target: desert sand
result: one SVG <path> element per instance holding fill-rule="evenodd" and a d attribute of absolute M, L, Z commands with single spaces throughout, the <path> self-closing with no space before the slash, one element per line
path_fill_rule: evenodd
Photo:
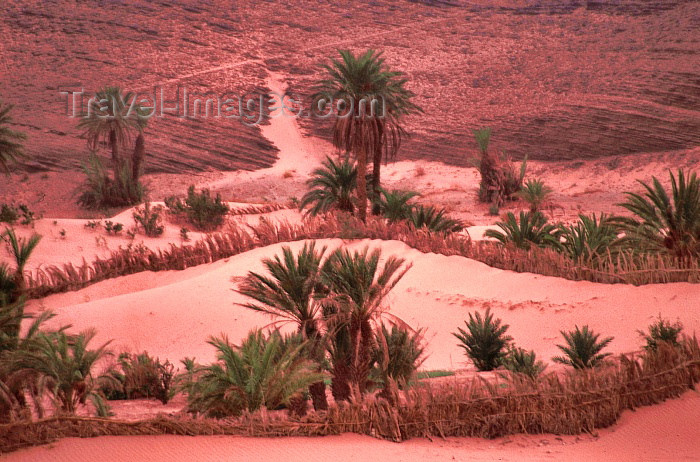
<path fill-rule="evenodd" d="M 593 330 L 615 337 L 608 350 L 614 354 L 638 351 L 643 343 L 636 329 L 643 329 L 658 316 L 681 321 L 687 333 L 700 332 L 700 287 L 683 283 L 640 286 L 598 284 L 499 270 L 463 257 L 424 254 L 396 241 L 343 241 L 336 239 L 318 241 L 329 250 L 344 245 L 351 249 L 380 248 L 384 256 L 401 255 L 412 267 L 387 300 L 386 311 L 416 328 L 426 328 L 428 355 L 422 369 L 455 369 L 460 376 L 475 374 L 452 335 L 472 311 L 489 308 L 508 325 L 515 342 L 546 361 L 559 352 L 560 330 L 588 324 Z M 489 441 L 476 439 L 416 440 L 396 444 L 351 434 L 322 438 L 261 439 L 216 437 L 104 437 L 83 440 L 69 439 L 3 456 L 1 460 L 143 460 L 150 461 L 207 460 L 438 460 L 697 460 L 700 449 L 697 430 L 700 420 L 700 395 L 692 390 L 676 400 L 626 413 L 617 424 L 592 436 L 518 435 Z M 209 336 L 225 332 L 235 343 L 252 328 L 270 326 L 273 319 L 239 306 L 245 299 L 235 291 L 237 281 L 249 271 L 262 271 L 261 259 L 278 254 L 284 245 L 298 250 L 304 242 L 266 246 L 214 263 L 180 271 L 146 272 L 100 282 L 83 289 L 29 302 L 29 313 L 51 310 L 57 315 L 48 326 L 71 324 L 76 331 L 94 326 L 98 332 L 97 342 L 111 340 L 114 351 L 144 352 L 176 364 L 186 356 L 203 363 L 214 360 L 214 349 L 205 342 Z M 144 178 L 154 201 L 176 192 L 181 194 L 190 183 L 221 193 L 234 209 L 250 204 L 285 203 L 302 195 L 310 172 L 333 150 L 327 141 L 314 137 L 292 117 L 273 117 L 269 124 L 247 133 L 243 145 L 264 139 L 265 158 L 247 162 L 263 169 L 253 171 L 168 173 L 151 173 Z M 90 219 L 105 218 L 131 226 L 133 209 L 124 210 L 112 217 L 86 217 L 67 199 L 81 176 L 56 172 L 13 177 L 1 190 L 10 197 L 33 204 L 44 216 L 31 227 L 17 228 L 22 236 L 37 232 L 44 236 L 27 269 L 103 258 L 111 250 L 134 243 L 157 249 L 180 243 L 179 225 L 168 223 L 162 238 L 112 236 L 84 227 Z M 672 151 L 638 153 L 633 157 L 599 157 L 574 163 L 529 161 L 528 175 L 557 185 L 549 212 L 555 220 L 573 220 L 579 212 L 621 212 L 615 204 L 624 198 L 623 191 L 640 189 L 635 180 L 663 176 L 669 167 L 698 167 L 700 151 L 690 140 Z M 421 202 L 439 204 L 470 225 L 467 231 L 476 240 L 497 220 L 475 199 L 479 173 L 473 167 L 414 159 L 416 150 L 438 137 L 423 133 L 412 147 L 412 159 L 390 163 L 383 171 L 385 186 L 421 191 Z M 304 79 L 297 74 L 258 72 L 254 82 L 281 93 Z M 114 406 L 119 418 L 134 419 L 162 412 L 174 412 L 181 399 L 172 405 Z M 300 222 L 303 216 L 292 208 L 264 214 L 236 216 L 235 221 L 254 224 L 263 216 L 272 221 Z M 589 27 L 614 27 L 600 16 L 580 12 L 569 20 Z M 670 114 L 659 123 L 663 129 L 675 115 L 697 123 L 697 113 L 665 108 Z M 532 127 L 524 133 L 515 133 L 508 141 L 510 146 L 533 134 Z M 630 121 L 625 122 L 606 143 L 618 142 Z M 587 111 L 598 113 L 593 94 L 586 97 Z M 524 209 L 523 202 L 507 203 L 502 212 Z M 577 95 L 571 94 L 557 109 L 571 106 Z M 159 171 L 173 171 L 160 165 L 168 160 L 159 155 Z M 641 18 L 627 34 L 646 25 Z M 662 16 L 664 23 L 674 21 L 673 12 Z M 10 259 L 4 248 L 0 250 L 0 262 Z M 201 238 L 201 233 L 190 232 L 192 241 Z M 547 146 L 551 152 L 562 146 Z"/>

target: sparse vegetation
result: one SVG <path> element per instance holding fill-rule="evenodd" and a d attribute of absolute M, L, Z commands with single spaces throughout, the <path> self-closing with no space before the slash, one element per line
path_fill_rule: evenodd
<path fill-rule="evenodd" d="M 492 314 L 488 308 L 483 317 L 478 311 L 473 314 L 469 312 L 469 321 L 465 323 L 467 330 L 458 327 L 458 332 L 452 334 L 460 341 L 458 345 L 465 350 L 465 354 L 470 358 L 479 371 L 489 371 L 501 366 L 505 357 L 507 348 L 512 339 L 505 334 L 509 326 L 506 324 L 502 325 L 500 319 L 494 319 Z"/>
<path fill-rule="evenodd" d="M 134 205 L 139 203 L 144 199 L 145 189 L 138 181 L 133 179 L 131 167 L 127 161 L 121 162 L 117 168 L 114 177 L 110 177 L 99 158 L 93 153 L 83 168 L 86 178 L 85 183 L 79 188 L 78 203 L 81 207 L 94 210 L 103 209 L 111 207 L 121 207 Z"/>
<path fill-rule="evenodd" d="M 117 223 L 110 221 L 112 220 L 107 220 L 104 224 L 105 232 L 106 230 L 107 234 L 112 234 L 116 235 L 120 233 L 123 229 L 123 224 L 121 223 Z"/>
<path fill-rule="evenodd" d="M 143 207 L 133 212 L 133 217 L 138 226 L 139 226 L 148 237 L 157 237 L 164 233 L 164 226 L 162 223 L 162 218 L 161 214 L 163 210 L 162 206 L 151 207 L 150 202 L 146 201 Z"/>
<path fill-rule="evenodd" d="M 197 230 L 204 231 L 212 231 L 223 225 L 225 216 L 229 213 L 230 209 L 221 199 L 221 195 L 217 193 L 213 199 L 208 189 L 203 189 L 198 194 L 192 184 L 188 189 L 184 202 L 176 197 L 170 197 L 165 199 L 165 204 L 171 214 L 178 215 L 184 215 L 189 223 L 193 225 Z"/>
<path fill-rule="evenodd" d="M 574 331 L 560 331 L 566 342 L 566 345 L 556 345 L 565 355 L 552 357 L 552 361 L 571 366 L 576 369 L 592 368 L 601 364 L 606 357 L 610 356 L 610 353 L 600 353 L 613 339 L 613 337 L 607 337 L 599 341 L 600 334 L 595 333 L 586 326 L 581 329 L 576 326 Z"/>
<path fill-rule="evenodd" d="M 110 400 L 121 399 L 154 398 L 166 405 L 175 393 L 174 384 L 175 371 L 173 365 L 168 361 L 162 362 L 157 358 L 153 358 L 146 352 L 138 354 L 125 353 L 119 355 L 117 363 L 108 373 L 112 380 L 105 381 L 101 386 L 102 393 Z"/>
<path fill-rule="evenodd" d="M 523 374 L 533 379 L 539 377 L 546 368 L 546 365 L 541 361 L 537 360 L 535 352 L 516 347 L 511 347 L 508 351 L 502 362 L 503 366 L 508 370 L 514 373 Z"/>

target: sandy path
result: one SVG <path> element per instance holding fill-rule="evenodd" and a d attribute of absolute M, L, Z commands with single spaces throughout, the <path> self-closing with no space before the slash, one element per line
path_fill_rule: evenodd
<path fill-rule="evenodd" d="M 214 436 L 185 437 L 181 436 L 148 436 L 104 437 L 83 439 L 69 438 L 50 445 L 20 451 L 0 458 L 9 462 L 22 461 L 144 461 L 148 462 L 265 461 L 305 462 L 318 461 L 353 462 L 365 460 L 398 461 L 443 460 L 476 461 L 598 461 L 602 460 L 631 461 L 683 461 L 698 460 L 699 449 L 697 424 L 700 414 L 700 396 L 697 392 L 689 391 L 679 399 L 667 401 L 663 405 L 641 408 L 634 412 L 626 411 L 618 424 L 608 429 L 601 430 L 598 437 L 589 436 L 518 435 L 490 440 L 471 438 L 455 438 L 428 440 L 416 439 L 398 444 L 353 434 L 315 438 L 253 438 Z"/>
<path fill-rule="evenodd" d="M 545 361 L 559 353 L 555 345 L 560 342 L 559 330 L 585 324 L 602 334 L 615 336 L 609 351 L 620 353 L 639 349 L 641 342 L 636 330 L 645 328 L 659 313 L 666 318 L 682 320 L 687 333 L 700 332 L 700 320 L 695 312 L 700 303 L 700 286 L 684 283 L 640 286 L 611 285 L 572 281 L 526 273 L 503 271 L 463 257 L 424 254 L 396 241 L 362 241 L 347 245 L 352 249 L 359 249 L 368 244 L 383 249 L 383 255 L 401 255 L 414 265 L 388 298 L 390 312 L 415 327 L 426 327 L 429 355 L 423 367 L 427 369 L 457 369 L 465 367 L 465 358 L 451 333 L 467 318 L 469 312 L 489 307 L 510 326 L 509 333 L 521 347 L 534 350 Z M 214 263 L 179 272 L 143 273 L 96 284 L 80 291 L 56 295 L 30 302 L 29 310 L 52 309 L 58 314 L 52 324 L 73 324 L 74 329 L 97 328 L 100 340 L 116 339 L 113 347 L 139 351 L 145 349 L 154 355 L 176 362 L 187 356 L 207 361 L 214 359 L 213 349 L 204 342 L 209 336 L 225 332 L 235 342 L 245 336 L 250 328 L 268 326 L 272 318 L 235 305 L 247 300 L 233 291 L 234 281 L 252 271 L 263 271 L 261 260 L 279 253 L 284 245 L 298 250 L 304 243 L 294 242 L 257 249 Z M 319 241 L 331 249 L 343 243 L 338 239 Z"/>

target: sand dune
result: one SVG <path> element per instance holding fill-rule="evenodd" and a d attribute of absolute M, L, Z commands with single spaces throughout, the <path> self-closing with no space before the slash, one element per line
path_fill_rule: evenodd
<path fill-rule="evenodd" d="M 608 285 L 499 270 L 463 257 L 420 253 L 398 241 L 362 241 L 348 244 L 348 248 L 359 249 L 367 245 L 381 248 L 384 256 L 399 255 L 414 265 L 388 298 L 389 312 L 415 327 L 427 327 L 429 357 L 423 367 L 427 369 L 459 369 L 465 367 L 465 358 L 451 333 L 467 318 L 469 312 L 489 307 L 510 326 L 509 332 L 518 344 L 547 359 L 559 352 L 555 345 L 561 340 L 559 330 L 587 324 L 599 332 L 616 337 L 609 350 L 618 354 L 639 349 L 641 342 L 636 329 L 643 329 L 657 316 L 681 320 L 687 332 L 700 331 L 700 320 L 693 311 L 700 305 L 700 291 L 697 286 L 684 283 L 642 286 Z M 274 319 L 238 306 L 245 298 L 234 292 L 234 281 L 252 271 L 263 271 L 261 260 L 279 253 L 284 245 L 299 250 L 303 241 L 256 249 L 210 265 L 204 265 L 179 272 L 143 273 L 100 283 L 76 292 L 55 295 L 30 303 L 30 310 L 51 309 L 58 314 L 52 324 L 72 324 L 75 329 L 97 327 L 100 340 L 115 339 L 114 346 L 135 351 L 148 350 L 151 354 L 177 362 L 182 358 L 194 356 L 201 361 L 211 361 L 215 355 L 213 349 L 205 343 L 208 336 L 224 332 L 237 342 L 254 326 L 265 327 Z M 334 248 L 343 243 L 339 240 L 321 240 L 318 244 Z"/>

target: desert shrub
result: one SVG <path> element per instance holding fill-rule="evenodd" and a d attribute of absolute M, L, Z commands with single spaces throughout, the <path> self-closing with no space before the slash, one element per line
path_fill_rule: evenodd
<path fill-rule="evenodd" d="M 521 211 L 518 218 L 511 212 L 507 213 L 505 221 L 496 223 L 501 231 L 490 229 L 486 230 L 484 236 L 496 239 L 504 244 L 512 244 L 517 247 L 528 251 L 533 245 L 540 247 L 551 247 L 556 249 L 560 248 L 560 238 L 561 230 L 555 225 L 549 224 L 546 217 L 540 213 L 533 213 Z"/>
<path fill-rule="evenodd" d="M 417 205 L 411 209 L 408 220 L 416 229 L 424 228 L 434 232 L 459 232 L 464 228 L 463 224 L 459 221 L 448 217 L 445 209 L 438 209 L 433 206 L 429 206 Z"/>
<path fill-rule="evenodd" d="M 147 236 L 152 237 L 157 237 L 164 233 L 164 226 L 162 223 L 161 211 L 164 209 L 160 206 L 151 207 L 150 202 L 146 200 L 144 207 L 140 208 L 133 212 L 133 217 L 138 226 L 142 229 Z"/>
<path fill-rule="evenodd" d="M 13 224 L 19 219 L 19 213 L 18 209 L 14 206 L 10 204 L 3 204 L 0 208 L 0 223 L 4 223 Z"/>
<path fill-rule="evenodd" d="M 678 321 L 672 324 L 670 320 L 663 319 L 659 314 L 658 320 L 648 326 L 648 332 L 638 331 L 646 342 L 645 349 L 648 350 L 657 350 L 660 343 L 665 343 L 678 348 L 679 344 L 678 338 L 683 328 L 682 324 Z"/>
<path fill-rule="evenodd" d="M 598 217 L 593 213 L 589 216 L 580 214 L 578 222 L 574 224 L 561 226 L 562 246 L 562 251 L 573 260 L 587 262 L 598 258 L 606 254 L 617 240 L 619 229 L 608 215 L 602 214 Z"/>
<path fill-rule="evenodd" d="M 526 375 L 532 378 L 536 378 L 546 369 L 546 365 L 541 361 L 537 360 L 535 352 L 531 350 L 529 351 L 522 349 L 523 348 L 511 347 L 502 362 L 503 366 L 508 370 L 512 372 Z"/>
<path fill-rule="evenodd" d="M 82 207 L 89 209 L 100 209 L 110 207 L 119 207 L 135 205 L 143 200 L 145 190 L 143 186 L 138 180 L 133 178 L 131 166 L 128 161 L 123 162 L 117 169 L 117 177 L 111 177 L 97 156 L 93 154 L 83 169 L 86 176 L 85 182 L 79 189 L 78 204 Z"/>
<path fill-rule="evenodd" d="M 109 234 L 113 234 L 115 235 L 120 233 L 123 229 L 123 224 L 121 223 L 116 223 L 109 220 L 107 220 L 104 224 L 105 231 Z"/>
<path fill-rule="evenodd" d="M 221 195 L 217 193 L 213 199 L 208 189 L 202 189 L 200 193 L 195 192 L 195 188 L 192 184 L 188 189 L 187 196 L 183 201 L 175 197 L 170 197 L 165 199 L 165 203 L 171 213 L 177 215 L 184 214 L 188 222 L 195 226 L 196 229 L 203 231 L 211 231 L 217 229 L 224 223 L 224 219 L 230 210 L 227 204 L 222 202 Z"/>
<path fill-rule="evenodd" d="M 469 312 L 469 322 L 465 322 L 467 330 L 458 327 L 458 332 L 452 334 L 460 341 L 459 346 L 464 349 L 466 354 L 473 362 L 479 371 L 490 371 L 501 365 L 505 355 L 506 349 L 512 338 L 505 334 L 509 326 L 501 323 L 500 319 L 493 319 L 493 315 L 488 308 L 483 317 L 478 311 L 473 314 Z"/>
<path fill-rule="evenodd" d="M 589 329 L 587 325 L 580 329 L 577 325 L 574 331 L 560 331 L 566 342 L 566 345 L 556 345 L 563 352 L 565 356 L 559 356 L 551 358 L 554 362 L 569 365 L 577 369 L 591 368 L 601 364 L 604 359 L 610 355 L 610 353 L 600 353 L 613 339 L 613 337 L 608 337 L 598 341 L 600 334 L 595 333 Z"/>
<path fill-rule="evenodd" d="M 258 330 L 249 333 L 240 346 L 233 346 L 226 336 L 211 338 L 208 342 L 217 349 L 217 362 L 208 366 L 200 367 L 192 374 L 193 380 L 188 386 L 188 411 L 195 414 L 202 414 L 212 417 L 238 416 L 244 411 L 254 411 L 264 406 L 269 410 L 288 405 L 293 398 L 300 396 L 309 385 L 323 379 L 323 375 L 316 372 L 312 362 L 306 359 L 303 353 L 304 347 L 301 343 L 286 341 L 279 332 L 274 331 L 267 335 Z"/>
<path fill-rule="evenodd" d="M 424 361 L 423 330 L 413 331 L 403 325 L 392 325 L 390 331 L 383 322 L 375 332 L 375 338 L 376 346 L 372 354 L 372 359 L 375 365 L 370 377 L 376 382 L 386 384 L 390 378 L 401 387 L 406 386 L 413 377 L 416 371 Z"/>
<path fill-rule="evenodd" d="M 161 363 L 159 359 L 150 357 L 146 352 L 139 354 L 131 354 L 125 352 L 119 355 L 117 364 L 109 373 L 115 379 L 104 384 L 101 389 L 108 399 L 156 398 L 164 404 L 167 404 L 174 394 L 173 382 L 174 378 L 174 366 L 168 361 Z"/>
<path fill-rule="evenodd" d="M 621 242 L 632 248 L 645 252 L 657 252 L 668 253 L 682 262 L 689 262 L 700 258 L 700 181 L 695 173 L 689 174 L 679 168 L 677 178 L 670 170 L 671 192 L 670 196 L 657 178 L 652 176 L 652 185 L 639 181 L 646 191 L 643 195 L 630 192 L 626 193 L 627 201 L 619 205 L 633 213 L 635 217 L 618 219 L 625 232 Z"/>
<path fill-rule="evenodd" d="M 412 212 L 413 207 L 409 202 L 415 197 L 419 195 L 418 193 L 413 191 L 394 190 L 388 191 L 380 188 L 380 194 L 376 204 L 378 204 L 380 213 L 390 221 L 388 222 L 395 222 L 409 218 Z"/>
<path fill-rule="evenodd" d="M 354 213 L 355 207 L 353 197 L 357 184 L 357 170 L 354 164 L 347 159 L 337 163 L 328 156 L 321 167 L 314 170 L 311 177 L 307 182 L 309 190 L 302 198 L 299 207 L 300 211 L 310 205 L 308 213 L 313 216 L 336 209 L 345 212 Z"/>
<path fill-rule="evenodd" d="M 538 179 L 530 179 L 532 180 L 527 180 L 517 194 L 518 196 L 529 204 L 531 213 L 537 213 L 546 202 L 553 191 L 553 190 L 544 184 L 544 182 Z"/>

